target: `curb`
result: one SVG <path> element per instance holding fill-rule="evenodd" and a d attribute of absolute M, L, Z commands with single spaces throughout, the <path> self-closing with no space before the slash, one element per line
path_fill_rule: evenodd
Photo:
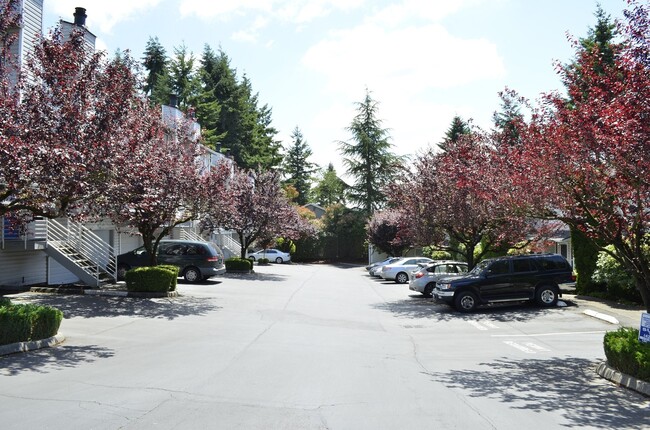
<path fill-rule="evenodd" d="M 599 364 L 596 371 L 600 376 L 610 381 L 635 391 L 650 398 L 650 383 L 637 379 L 621 372 L 609 366 L 606 362 Z"/>
<path fill-rule="evenodd" d="M 57 345 L 61 343 L 65 340 L 65 336 L 60 333 L 56 333 L 58 334 L 49 338 L 40 340 L 23 342 L 19 342 L 0 346 L 0 356 L 29 351 L 50 347 Z"/>
<path fill-rule="evenodd" d="M 619 322 L 615 317 L 605 314 L 591 310 L 587 309 L 588 310 L 583 311 L 583 314 L 608 322 L 612 324 L 619 324 Z"/>
<path fill-rule="evenodd" d="M 130 292 L 122 290 L 103 290 L 85 290 L 83 294 L 85 295 L 98 296 L 128 297 L 145 298 L 156 298 L 175 297 L 180 296 L 176 290 L 167 292 Z"/>

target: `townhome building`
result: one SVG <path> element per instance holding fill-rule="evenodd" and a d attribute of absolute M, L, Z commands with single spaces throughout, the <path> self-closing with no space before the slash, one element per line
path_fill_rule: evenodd
<path fill-rule="evenodd" d="M 116 256 L 142 246 L 142 238 L 132 230 L 116 225 L 108 219 L 90 223 L 78 223 L 68 219 L 50 219 L 38 218 L 18 229 L 7 216 L 0 219 L 0 289 L 20 289 L 35 285 L 55 285 L 81 283 L 94 287 L 103 283 L 116 281 Z M 43 0 L 19 0 L 18 5 L 22 18 L 20 27 L 12 30 L 16 36 L 10 50 L 12 56 L 19 66 L 23 65 L 43 32 Z M 201 236 L 196 222 L 189 222 L 176 227 L 169 237 L 175 239 L 200 239 L 218 241 L 223 248 L 236 248 L 238 244 L 233 242 L 232 235 L 224 231 L 210 237 L 206 234 Z M 61 33 L 64 37 L 71 35 L 73 31 L 83 31 L 85 45 L 90 51 L 94 51 L 96 38 L 86 27 L 86 9 L 77 7 L 74 13 L 74 21 L 59 21 Z M 222 154 L 205 147 L 203 162 L 207 168 L 222 162 L 233 162 Z M 173 122 L 184 116 L 174 103 L 161 107 L 161 115 L 165 121 Z M 194 121 L 195 132 L 200 135 L 200 125 Z M 11 77 L 16 80 L 18 70 Z"/>

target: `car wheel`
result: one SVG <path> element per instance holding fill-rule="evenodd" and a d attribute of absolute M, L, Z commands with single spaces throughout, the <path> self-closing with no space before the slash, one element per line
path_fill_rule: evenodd
<path fill-rule="evenodd" d="M 427 297 L 431 297 L 432 291 L 436 284 L 432 282 L 426 285 L 424 290 L 423 295 Z"/>
<path fill-rule="evenodd" d="M 401 272 L 396 275 L 395 280 L 396 283 L 403 284 L 407 283 L 409 280 L 408 274 L 404 273 L 405 272 Z"/>
<path fill-rule="evenodd" d="M 202 280 L 202 276 L 200 270 L 194 267 L 190 267 L 185 270 L 184 275 L 184 279 L 188 282 L 198 282 Z"/>
<path fill-rule="evenodd" d="M 551 286 L 541 286 L 536 290 L 535 299 L 538 305 L 544 307 L 551 307 L 556 305 L 558 300 L 558 288 Z"/>
<path fill-rule="evenodd" d="M 279 264 L 283 263 L 283 259 L 281 257 L 277 257 L 275 261 L 275 262 Z"/>
<path fill-rule="evenodd" d="M 124 280 L 127 271 L 130 270 L 130 266 L 129 266 L 125 264 L 122 264 L 117 267 L 117 279 L 120 280 Z"/>
<path fill-rule="evenodd" d="M 254 262 L 256 260 L 254 256 L 249 256 L 248 259 L 253 261 Z"/>
<path fill-rule="evenodd" d="M 455 297 L 454 302 L 456 309 L 461 312 L 471 312 L 476 309 L 478 304 L 478 300 L 476 295 L 470 291 L 462 291 L 457 293 Z"/>

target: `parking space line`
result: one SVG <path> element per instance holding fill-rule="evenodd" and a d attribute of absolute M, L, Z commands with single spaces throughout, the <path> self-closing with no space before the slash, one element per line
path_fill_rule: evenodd
<path fill-rule="evenodd" d="M 607 331 L 600 330 L 598 331 L 571 332 L 559 332 L 549 333 L 527 334 L 502 334 L 490 335 L 493 337 L 531 337 L 554 336 L 572 335 L 589 334 L 603 334 Z"/>

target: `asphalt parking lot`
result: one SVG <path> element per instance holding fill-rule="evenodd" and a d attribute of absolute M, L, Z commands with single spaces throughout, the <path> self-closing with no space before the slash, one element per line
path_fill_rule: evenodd
<path fill-rule="evenodd" d="M 565 297 L 568 306 L 546 309 L 524 304 L 484 308 L 468 316 L 409 291 L 407 286 L 372 280 L 361 267 L 285 264 L 260 267 L 254 276 L 227 276 L 199 284 L 179 284 L 179 297 L 152 299 L 106 296 L 59 295 L 26 293 L 14 296 L 14 300 L 58 306 L 66 314 L 61 329 L 66 341 L 56 347 L 0 357 L 0 410 L 4 428 L 192 429 L 197 428 L 373 429 L 436 428 L 520 429 L 523 422 L 532 429 L 574 428 L 650 428 L 650 400 L 599 377 L 594 370 L 603 360 L 602 335 L 621 324 L 634 323 L 636 310 L 622 309 L 616 324 L 585 314 L 585 310 L 604 311 L 593 302 L 574 297 Z"/>

